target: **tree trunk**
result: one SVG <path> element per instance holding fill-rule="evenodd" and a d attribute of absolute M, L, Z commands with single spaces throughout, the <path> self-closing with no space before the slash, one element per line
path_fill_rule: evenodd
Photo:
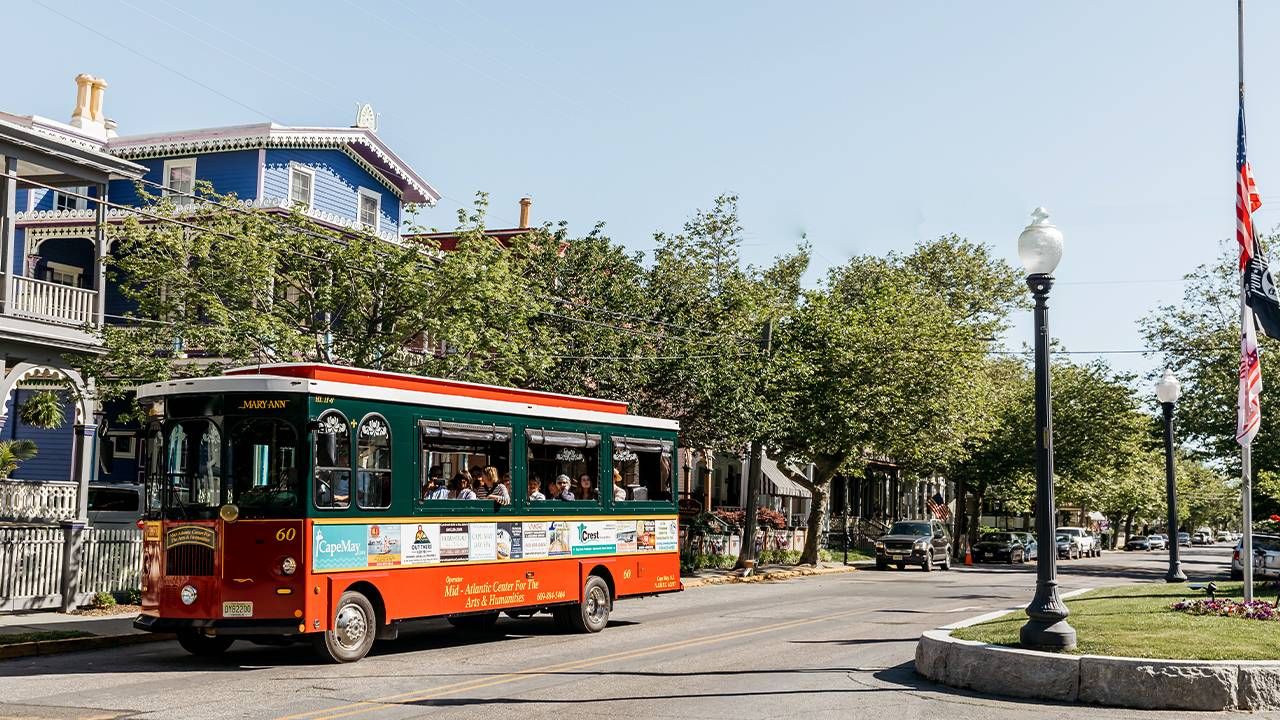
<path fill-rule="evenodd" d="M 828 492 L 826 483 L 819 484 L 815 479 L 814 486 L 811 490 L 812 496 L 812 503 L 808 518 L 808 526 L 806 534 L 805 545 L 797 564 L 818 565 L 820 558 L 820 546 L 822 527 L 827 514 L 827 502 Z"/>
<path fill-rule="evenodd" d="M 963 555 L 963 543 L 959 541 L 967 536 L 968 518 L 967 506 L 967 483 L 957 480 L 956 489 L 956 502 L 955 525 L 953 537 L 957 541 L 953 543 L 952 552 L 956 559 L 961 559 Z"/>
<path fill-rule="evenodd" d="M 1136 510 L 1131 510 L 1125 517 L 1125 532 L 1126 544 L 1132 536 L 1132 527 L 1134 518 L 1136 514 Z"/>
<path fill-rule="evenodd" d="M 847 455 L 826 455 L 813 459 L 814 474 L 812 483 L 806 477 L 799 475 L 780 465 L 793 481 L 811 491 L 812 499 L 808 520 L 805 545 L 798 563 L 817 565 L 820 557 L 822 527 L 827 515 L 828 488 L 832 478 L 844 463 Z"/>
<path fill-rule="evenodd" d="M 758 525 L 758 499 L 762 484 L 762 467 L 763 449 L 761 441 L 757 439 L 751 442 L 750 451 L 750 464 L 746 490 L 743 537 L 739 554 L 735 567 L 740 569 L 748 567 L 748 562 L 755 560 L 755 541 Z"/>

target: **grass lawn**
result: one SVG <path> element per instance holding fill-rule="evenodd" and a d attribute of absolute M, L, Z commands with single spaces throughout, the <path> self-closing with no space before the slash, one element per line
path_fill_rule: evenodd
<path fill-rule="evenodd" d="M 94 633 L 78 631 L 58 630 L 54 631 L 45 631 L 14 633 L 0 633 L 0 645 L 40 641 L 47 641 L 90 636 Z"/>
<path fill-rule="evenodd" d="M 1235 659 L 1260 660 L 1280 659 L 1280 622 L 1212 616 L 1197 616 L 1170 610 L 1170 605 L 1179 600 L 1205 597 L 1204 592 L 1188 590 L 1183 584 L 1171 585 L 1151 583 L 1094 590 L 1068 600 L 1069 622 L 1077 631 L 1078 647 L 1074 653 L 1155 658 L 1220 660 Z M 1017 647 L 1020 628 L 1028 618 L 1021 610 L 990 621 L 955 631 L 953 637 Z M 1241 583 L 1221 583 L 1217 594 L 1219 598 L 1241 598 Z M 1277 590 L 1268 589 L 1255 592 L 1255 599 L 1275 602 Z"/>

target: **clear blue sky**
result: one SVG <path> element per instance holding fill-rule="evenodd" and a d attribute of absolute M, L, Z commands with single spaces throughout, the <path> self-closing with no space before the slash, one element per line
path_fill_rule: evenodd
<path fill-rule="evenodd" d="M 124 134 L 275 120 L 283 124 L 351 124 L 356 102 L 370 102 L 381 115 L 381 135 L 447 197 L 426 220 L 451 227 L 455 209 L 480 188 L 494 197 L 494 224 L 513 223 L 520 195 L 534 196 L 534 220 L 567 219 L 578 232 L 603 219 L 612 237 L 636 249 L 649 249 L 653 230 L 673 228 L 723 190 L 740 194 L 751 260 L 762 262 L 808 233 L 819 270 L 859 253 L 882 253 L 951 231 L 990 244 L 1014 262 L 1016 238 L 1034 206 L 1045 204 L 1067 237 L 1052 306 L 1052 330 L 1073 351 L 1142 348 L 1135 321 L 1156 305 L 1179 297 L 1183 273 L 1215 256 L 1219 241 L 1234 233 L 1233 167 L 1236 102 L 1235 3 L 1167 0 L 1116 2 L 653 2 L 641 4 L 364 0 L 254 1 L 106 0 L 89 4 L 40 0 L 161 63 L 150 62 L 28 0 L 11 0 L 5 12 L 10 62 L 0 109 L 67 119 L 74 103 L 74 74 L 86 71 L 109 79 L 105 108 Z M 1251 0 L 1248 9 L 1250 155 L 1264 200 L 1259 226 L 1280 224 L 1280 44 L 1265 41 L 1280 29 L 1280 3 Z M 1138 356 L 1113 356 L 1116 367 L 1146 371 L 1155 363 Z M 1010 343 L 1029 338 L 1030 322 L 1021 316 Z M 191 83 L 165 67 L 187 74 L 213 90 Z"/>

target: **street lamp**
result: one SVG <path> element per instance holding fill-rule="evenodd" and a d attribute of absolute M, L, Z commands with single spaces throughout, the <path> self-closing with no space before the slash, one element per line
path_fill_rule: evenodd
<path fill-rule="evenodd" d="M 1180 567 L 1179 550 L 1177 539 L 1177 505 L 1174 458 L 1174 407 L 1180 395 L 1180 384 L 1170 369 L 1166 369 L 1156 385 L 1157 398 L 1162 407 L 1165 426 L 1165 453 L 1168 524 L 1170 539 L 1168 544 L 1169 564 L 1166 581 L 1170 583 L 1185 582 L 1187 578 Z"/>
<path fill-rule="evenodd" d="M 1038 553 L 1036 593 L 1025 611 L 1030 618 L 1020 631 L 1020 642 L 1025 647 L 1049 650 L 1070 650 L 1076 647 L 1076 632 L 1066 621 L 1069 612 L 1059 596 L 1056 577 L 1056 512 L 1054 498 L 1049 349 L 1049 336 L 1047 326 L 1047 298 L 1053 282 L 1052 274 L 1062 256 L 1063 234 L 1048 221 L 1049 214 L 1042 206 L 1032 212 L 1032 221 L 1021 234 L 1018 241 L 1018 255 L 1028 274 L 1026 280 L 1035 300 L 1034 314 L 1036 486 L 1036 518 L 1038 546 L 1043 550 Z"/>

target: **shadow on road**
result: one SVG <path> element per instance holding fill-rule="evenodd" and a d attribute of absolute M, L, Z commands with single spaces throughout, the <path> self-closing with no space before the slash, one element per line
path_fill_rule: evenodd
<path fill-rule="evenodd" d="M 227 653 L 214 657 L 195 657 L 180 649 L 175 641 L 134 646 L 141 652 L 122 658 L 112 649 L 74 653 L 74 657 L 85 658 L 85 670 L 100 674 L 122 674 L 185 671 L 216 672 L 254 671 L 270 667 L 309 667 L 330 665 L 315 654 L 306 642 L 275 645 L 256 645 L 246 640 L 238 640 Z M 505 642 L 533 637 L 550 637 L 575 633 L 557 625 L 549 618 L 501 619 L 493 632 L 468 632 L 456 629 L 437 619 L 403 623 L 399 639 L 375 643 L 369 655 L 373 657 Z M 0 678 L 38 676 L 62 671 L 65 655 L 10 659 L 0 663 Z M 608 628 L 638 625 L 636 621 L 610 620 Z"/>

